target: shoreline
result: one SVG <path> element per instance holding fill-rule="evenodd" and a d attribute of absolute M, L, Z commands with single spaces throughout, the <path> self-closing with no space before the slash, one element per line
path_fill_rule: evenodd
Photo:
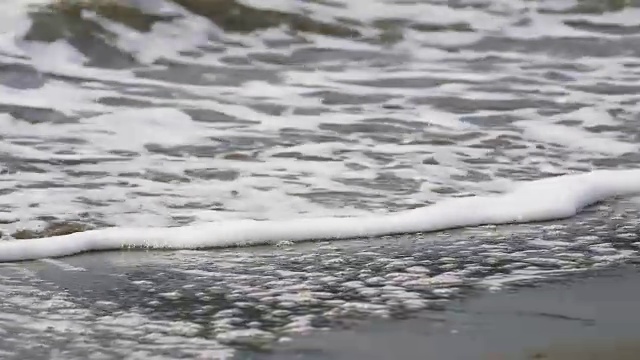
<path fill-rule="evenodd" d="M 366 324 L 350 330 L 337 330 L 296 338 L 287 343 L 280 344 L 273 353 L 239 358 L 264 359 L 329 359 L 370 360 L 395 358 L 404 360 L 421 359 L 451 360 L 470 359 L 495 360 L 531 360 L 535 359 L 556 360 L 598 359 L 617 360 L 636 359 L 640 353 L 640 315 L 637 311 L 637 301 L 640 297 L 640 266 L 624 265 L 616 268 L 596 270 L 523 286 L 519 286 L 493 293 L 486 292 L 455 300 L 440 310 L 428 310 L 411 319 L 379 321 Z"/>

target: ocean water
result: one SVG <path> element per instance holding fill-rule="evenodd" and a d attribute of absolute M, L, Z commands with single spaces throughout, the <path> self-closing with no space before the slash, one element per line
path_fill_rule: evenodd
<path fill-rule="evenodd" d="M 4 0 L 0 6 L 0 256 L 0 297 L 14 299 L 5 303 L 0 332 L 25 333 L 46 342 L 84 334 L 83 344 L 59 355 L 66 360 L 109 348 L 102 340 L 142 325 L 123 348 L 129 358 L 192 356 L 213 346 L 224 357 L 238 344 L 275 342 L 291 331 L 326 328 L 352 313 L 388 317 L 436 304 L 472 285 L 495 290 L 505 283 L 636 261 L 638 244 L 640 114 L 640 5 L 637 1 L 371 0 L 216 0 Z M 126 296 L 103 293 L 109 281 L 95 285 L 96 273 L 130 277 Z M 163 309 L 185 303 L 185 314 L 210 305 L 204 313 L 170 317 Z M 54 269 L 85 278 L 76 284 L 59 285 L 64 277 L 51 278 Z M 152 253 L 124 251 L 123 247 L 175 248 L 184 250 Z M 119 253 L 50 258 L 103 249 L 121 249 Z M 267 247 L 216 250 L 209 247 L 263 244 Z M 49 315 L 28 304 L 47 298 Z M 1 348 L 18 349 L 24 338 L 16 337 L 12 346 L 7 339 Z M 96 314 L 96 307 L 112 309 L 111 315 Z M 177 354 L 155 345 L 172 343 Z M 134 340 L 141 336 L 148 340 L 141 349 Z M 525 224 L 535 220 L 557 220 L 546 224 Z M 323 240 L 296 246 L 299 240 Z M 125 356 L 104 351 L 105 358 Z"/>

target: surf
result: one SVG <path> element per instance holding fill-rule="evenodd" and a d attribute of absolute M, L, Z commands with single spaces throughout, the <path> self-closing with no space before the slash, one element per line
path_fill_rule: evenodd
<path fill-rule="evenodd" d="M 276 220 L 244 220 L 222 221 L 177 227 L 143 227 L 133 228 L 115 227 L 29 240 L 13 240 L 0 242 L 0 262 L 10 262 L 69 256 L 86 252 L 125 249 L 199 249 L 272 244 L 284 241 L 298 242 L 303 241 L 361 238 L 410 233 L 432 232 L 461 227 L 495 224 L 521 223 L 553 220 L 572 217 L 589 205 L 614 197 L 640 193 L 640 170 L 601 170 L 582 174 L 564 175 L 521 183 L 511 191 L 500 195 L 480 196 L 448 199 L 429 206 L 387 214 L 352 217 L 325 217 Z"/>

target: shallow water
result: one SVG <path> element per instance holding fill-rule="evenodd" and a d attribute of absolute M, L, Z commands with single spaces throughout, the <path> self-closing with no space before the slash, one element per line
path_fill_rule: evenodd
<path fill-rule="evenodd" d="M 66 231 L 113 226 L 172 226 L 233 219 L 288 219 L 380 213 L 417 207 L 449 198 L 505 192 L 516 182 L 597 169 L 630 169 L 638 164 L 640 5 L 637 1 L 510 1 L 488 0 L 430 1 L 370 1 L 366 7 L 356 0 L 317 1 L 187 0 L 59 2 L 11 0 L 0 4 L 0 228 L 3 238 L 38 236 L 38 231 L 70 223 Z M 539 260 L 535 265 L 563 271 L 600 264 L 613 264 L 636 259 L 637 199 L 608 201 L 602 209 L 592 207 L 587 223 L 577 219 L 543 228 L 534 226 L 520 240 L 506 234 L 489 252 L 501 264 L 511 251 Z M 519 265 L 489 271 L 481 254 L 462 264 L 412 243 L 403 254 L 367 243 L 370 258 L 425 257 L 466 279 L 462 268 L 469 265 L 486 284 L 519 277 Z M 279 257 L 271 249 L 244 264 L 249 268 L 315 254 L 305 245 Z M 444 244 L 463 254 L 484 248 L 467 234 Z M 533 242 L 553 231 L 566 233 L 560 242 Z M 216 252 L 200 255 L 209 262 L 216 260 Z M 356 257 L 341 261 L 370 264 Z M 401 241 L 419 242 L 419 236 L 409 236 Z"/>
<path fill-rule="evenodd" d="M 0 293 L 4 297 L 0 307 L 0 346 L 6 359 L 84 359 L 88 357 L 111 359 L 228 359 L 279 358 L 283 356 L 306 359 L 332 358 L 332 354 L 349 357 L 357 350 L 338 342 L 341 347 L 325 348 L 322 333 L 331 329 L 353 329 L 355 339 L 367 339 L 367 322 L 375 320 L 394 328 L 396 320 L 412 318 L 425 310 L 446 320 L 451 316 L 450 301 L 516 285 L 526 286 L 550 279 L 611 267 L 626 261 L 634 261 L 638 228 L 638 206 L 624 203 L 601 205 L 564 222 L 464 229 L 445 233 L 361 240 L 307 243 L 295 246 L 289 245 L 206 251 L 129 251 L 87 254 L 56 260 L 48 259 L 24 263 L 0 264 Z M 296 340 L 309 336 L 300 346 L 319 351 L 280 354 L 283 349 L 298 348 Z M 420 355 L 407 347 L 407 359 Z"/>
<path fill-rule="evenodd" d="M 502 360 L 576 360 L 580 359 L 603 360 L 609 359 L 626 360 L 637 358 L 638 351 L 635 340 L 640 334 L 635 304 L 637 294 L 638 266 L 626 266 L 616 269 L 608 269 L 572 277 L 571 280 L 561 279 L 512 290 L 452 301 L 445 310 L 426 310 L 410 319 L 399 321 L 375 321 L 350 329 L 317 333 L 312 336 L 298 337 L 293 341 L 280 344 L 277 353 L 245 357 L 253 359 L 380 359 L 399 358 L 407 360 L 422 359 L 455 360 L 461 359 Z"/>

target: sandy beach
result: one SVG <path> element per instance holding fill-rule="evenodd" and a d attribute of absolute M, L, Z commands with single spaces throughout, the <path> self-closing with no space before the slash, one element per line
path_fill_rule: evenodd
<path fill-rule="evenodd" d="M 551 359 L 555 360 L 592 359 L 636 359 L 640 357 L 640 346 L 637 341 L 640 337 L 640 315 L 637 311 L 637 303 L 640 298 L 640 272 L 638 267 L 629 266 L 574 275 L 542 284 L 532 284 L 494 293 L 477 294 L 446 306 L 445 310 L 427 311 L 418 317 L 404 321 L 383 321 L 350 330 L 332 332 L 298 339 L 282 346 L 280 350 L 266 357 L 270 359 L 420 359 L 451 360 L 475 359 L 498 360 Z"/>

